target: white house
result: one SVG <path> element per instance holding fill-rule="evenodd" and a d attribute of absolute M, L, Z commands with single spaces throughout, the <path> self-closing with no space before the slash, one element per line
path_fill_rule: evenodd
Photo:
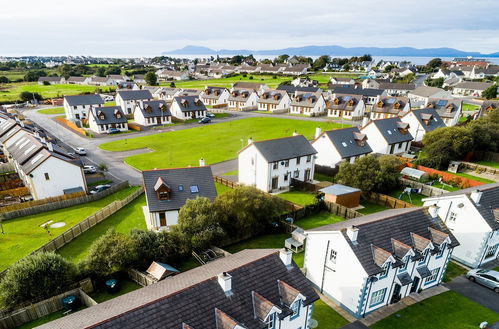
<path fill-rule="evenodd" d="M 465 81 L 455 85 L 452 92 L 454 95 L 465 96 L 474 96 L 481 97 L 483 91 L 495 84 L 493 83 L 481 82 Z"/>
<path fill-rule="evenodd" d="M 164 80 L 177 80 L 179 81 L 184 80 L 188 80 L 189 78 L 189 73 L 186 71 L 180 71 L 164 70 L 160 70 L 156 72 L 156 73 L 159 79 Z"/>
<path fill-rule="evenodd" d="M 144 101 L 154 99 L 150 91 L 146 89 L 147 90 L 121 90 L 117 92 L 116 99 L 116 105 L 121 107 L 122 111 L 127 115 L 132 114 L 134 110 L 136 105 L 140 104 Z"/>
<path fill-rule="evenodd" d="M 212 201 L 217 197 L 217 192 L 214 183 L 211 167 L 207 166 L 193 167 L 171 169 L 147 170 L 142 172 L 143 183 L 145 191 L 147 205 L 143 207 L 146 222 L 148 229 L 157 231 L 166 229 L 178 223 L 178 212 L 188 199 L 194 199 L 198 197 L 206 197 Z"/>
<path fill-rule="evenodd" d="M 358 127 L 352 127 L 348 128 L 326 131 L 320 134 L 311 144 L 317 150 L 315 165 L 325 166 L 334 168 L 342 161 L 346 161 L 352 163 L 357 159 L 372 152 L 371 148 L 367 142 L 367 136 L 361 133 Z"/>
<path fill-rule="evenodd" d="M 288 111 L 290 106 L 291 100 L 287 92 L 280 90 L 270 90 L 272 91 L 267 91 L 261 94 L 261 95 L 257 102 L 259 111 L 282 112 Z"/>
<path fill-rule="evenodd" d="M 355 84 L 355 80 L 351 78 L 346 78 L 334 77 L 334 76 L 330 78 L 330 84 L 339 85 L 353 85 Z"/>
<path fill-rule="evenodd" d="M 392 96 L 406 96 L 410 92 L 416 88 L 414 84 L 412 83 L 400 83 L 386 82 L 382 82 L 375 88 L 380 89 L 382 89 L 386 91 L 387 95 Z"/>
<path fill-rule="evenodd" d="M 202 118 L 206 116 L 206 112 L 207 110 L 204 104 L 198 97 L 194 96 L 178 96 L 173 99 L 170 109 L 171 114 L 175 117 L 181 120 L 185 120 L 197 118 Z"/>
<path fill-rule="evenodd" d="M 247 146 L 238 153 L 238 177 L 239 183 L 252 186 L 266 192 L 274 192 L 289 189 L 292 179 L 303 181 L 313 181 L 314 173 L 315 158 L 314 156 L 317 152 L 311 145 L 306 138 L 301 135 L 255 142 L 250 139 Z"/>
<path fill-rule="evenodd" d="M 39 85 L 50 84 L 50 85 L 57 84 L 64 84 L 66 81 L 64 77 L 60 77 L 54 76 L 56 77 L 41 77 L 38 79 L 38 83 Z"/>
<path fill-rule="evenodd" d="M 117 83 L 115 84 L 122 84 L 122 83 L 130 81 L 130 78 L 128 76 L 119 74 L 112 74 L 107 76 L 112 79 Z"/>
<path fill-rule="evenodd" d="M 287 75 L 299 76 L 307 74 L 308 70 L 308 68 L 311 66 L 308 64 L 297 64 L 295 65 L 283 67 L 285 68 L 282 70 L 282 74 Z"/>
<path fill-rule="evenodd" d="M 366 107 L 363 99 L 361 95 L 342 94 L 334 93 L 332 96 L 332 100 L 328 102 L 326 109 L 327 109 L 327 116 L 330 117 L 350 119 L 363 117 L 365 112 Z"/>
<path fill-rule="evenodd" d="M 171 103 L 172 102 L 174 97 L 178 95 L 181 91 L 181 89 L 179 88 L 169 88 L 161 87 L 156 90 L 153 94 L 154 99 L 164 100 L 169 103 Z"/>
<path fill-rule="evenodd" d="M 408 112 L 411 108 L 411 104 L 409 98 L 405 97 L 379 96 L 378 95 L 376 102 L 372 107 L 370 113 L 370 119 L 373 120 L 397 117 L 402 115 Z"/>
<path fill-rule="evenodd" d="M 200 99 L 202 100 L 205 105 L 216 105 L 227 104 L 228 99 L 230 95 L 230 94 L 228 89 L 223 87 L 216 87 L 206 86 L 204 90 L 202 91 L 200 95 Z"/>
<path fill-rule="evenodd" d="M 67 84 L 86 85 L 87 85 L 90 83 L 91 79 L 90 77 L 86 77 L 70 76 L 66 81 Z"/>
<path fill-rule="evenodd" d="M 262 83 L 258 83 L 248 82 L 243 81 L 241 82 L 237 82 L 232 84 L 230 90 L 237 89 L 252 91 L 254 91 L 259 95 L 266 91 L 270 89 L 267 84 Z"/>
<path fill-rule="evenodd" d="M 168 104 L 163 100 L 154 100 L 152 101 L 145 101 L 141 104 L 137 104 L 134 110 L 134 121 L 138 124 L 145 126 L 161 125 L 168 124 L 172 123 L 171 119 L 172 117 Z"/>
<path fill-rule="evenodd" d="M 258 94 L 254 90 L 248 89 L 238 89 L 234 88 L 230 91 L 230 95 L 227 99 L 228 109 L 230 110 L 239 111 L 255 109 L 257 108 Z"/>
<path fill-rule="evenodd" d="M 480 267 L 484 264 L 498 259 L 499 255 L 499 212 L 498 208 L 499 192 L 499 183 L 493 183 L 465 189 L 453 192 L 443 194 L 437 197 L 431 197 L 423 199 L 425 206 L 436 206 L 440 217 L 460 242 L 460 246 L 456 248 L 452 255 L 453 259 L 469 267 L 475 268 Z"/>
<path fill-rule="evenodd" d="M 106 86 L 116 86 L 117 84 L 117 82 L 115 80 L 108 76 L 104 77 L 94 76 L 93 75 L 88 83 L 89 85 Z"/>
<path fill-rule="evenodd" d="M 436 110 L 446 125 L 447 126 L 453 126 L 458 123 L 462 113 L 462 100 L 456 99 L 438 99 L 430 98 L 424 106 L 424 107 L 437 109 Z"/>
<path fill-rule="evenodd" d="M 94 94 L 88 94 L 86 95 L 65 96 L 63 104 L 65 111 L 66 119 L 72 121 L 86 119 L 88 115 L 88 111 L 92 108 L 101 107 L 104 103 L 100 95 Z"/>
<path fill-rule="evenodd" d="M 447 127 L 443 121 L 437 111 L 433 108 L 423 108 L 421 109 L 414 109 L 408 112 L 400 118 L 401 121 L 407 123 L 409 126 L 409 130 L 410 134 L 414 137 L 414 141 L 417 142 L 421 141 L 426 133 L 434 130 L 438 128 Z"/>
<path fill-rule="evenodd" d="M 302 114 L 308 116 L 315 116 L 324 114 L 326 103 L 321 92 L 311 93 L 306 92 L 306 93 L 295 92 L 295 93 L 292 97 L 290 105 L 290 114 Z"/>
<path fill-rule="evenodd" d="M 128 130 L 128 122 L 126 117 L 119 106 L 102 106 L 104 107 L 93 108 L 89 110 L 88 118 L 89 128 L 94 132 L 100 134 L 107 133 L 110 128 L 115 128 L 122 132 Z"/>
<path fill-rule="evenodd" d="M 413 137 L 409 131 L 409 124 L 403 122 L 397 117 L 390 118 L 370 121 L 368 124 L 361 128 L 360 132 L 366 135 L 369 141 L 369 143 L 374 153 L 387 154 L 401 154 L 406 152 L 409 150 Z"/>
<path fill-rule="evenodd" d="M 312 229 L 306 231 L 307 237 L 304 265 L 306 276 L 320 292 L 359 319 L 382 307 L 396 302 L 412 293 L 417 293 L 440 284 L 454 249 L 460 243 L 445 226 L 434 210 L 430 208 L 416 208 L 392 209 Z"/>

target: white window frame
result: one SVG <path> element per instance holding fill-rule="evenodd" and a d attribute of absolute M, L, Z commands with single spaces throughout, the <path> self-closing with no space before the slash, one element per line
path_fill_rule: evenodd
<path fill-rule="evenodd" d="M 385 296 L 386 294 L 387 288 L 382 288 L 384 289 L 381 289 L 372 293 L 371 295 L 370 306 L 371 307 L 382 304 L 384 301 Z"/>
<path fill-rule="evenodd" d="M 330 252 L 330 258 L 329 256 L 330 261 L 334 263 L 335 264 L 336 264 L 337 258 L 337 251 L 333 249 L 331 249 Z"/>
<path fill-rule="evenodd" d="M 265 324 L 266 322 L 266 328 L 269 329 L 273 329 L 275 328 L 276 320 L 276 312 L 269 314 L 266 319 Z"/>
<path fill-rule="evenodd" d="M 440 272 L 440 268 L 436 268 L 436 269 L 431 270 L 431 276 L 429 276 L 426 278 L 425 279 L 425 285 L 435 282 L 438 278 L 438 276 Z"/>

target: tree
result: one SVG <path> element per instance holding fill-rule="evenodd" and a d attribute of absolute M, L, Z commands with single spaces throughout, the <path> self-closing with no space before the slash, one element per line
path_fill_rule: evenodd
<path fill-rule="evenodd" d="M 137 254 L 137 259 L 134 265 L 140 269 L 144 269 L 149 266 L 151 262 L 158 259 L 158 254 L 160 250 L 160 242 L 158 238 L 158 234 L 152 231 L 135 229 L 131 231 L 130 237 L 135 241 L 135 245 Z"/>
<path fill-rule="evenodd" d="M 137 259 L 136 242 L 130 236 L 117 232 L 112 229 L 110 229 L 102 236 L 93 242 L 90 248 L 90 250 L 85 260 L 85 267 L 92 273 L 98 276 L 104 277 L 125 269 L 135 262 Z"/>
<path fill-rule="evenodd" d="M 482 92 L 482 97 L 484 97 L 487 99 L 489 99 L 496 98 L 498 93 L 497 94 L 498 85 L 494 84 L 493 85 L 489 87 Z"/>
<path fill-rule="evenodd" d="M 442 88 L 444 82 L 444 78 L 442 77 L 435 79 L 428 78 L 425 80 L 425 84 L 428 86 L 433 87 Z"/>
<path fill-rule="evenodd" d="M 336 176 L 336 180 L 342 184 L 361 189 L 363 191 L 367 192 L 375 190 L 382 183 L 378 174 L 381 168 L 380 164 L 374 155 L 369 155 L 357 159 L 354 163 L 344 162 L 340 164 L 339 170 Z"/>
<path fill-rule="evenodd" d="M 38 81 L 39 78 L 47 75 L 45 71 L 41 70 L 34 70 L 27 72 L 24 77 L 24 81 L 31 82 Z"/>
<path fill-rule="evenodd" d="M 156 73 L 152 71 L 145 73 L 145 80 L 147 84 L 153 86 L 157 85 L 157 83 L 158 79 Z"/>
<path fill-rule="evenodd" d="M 40 101 L 41 99 L 42 101 L 42 97 L 40 94 L 36 93 L 29 92 L 27 91 L 23 91 L 25 92 L 21 92 L 19 96 L 20 100 L 24 102 L 30 102 L 34 100 Z"/>
<path fill-rule="evenodd" d="M 280 55 L 274 59 L 274 63 L 276 63 L 277 64 L 286 62 L 290 57 L 290 56 L 286 54 L 281 54 L 283 55 Z"/>
<path fill-rule="evenodd" d="M 0 83 L 9 83 L 9 79 L 5 76 L 0 76 Z"/>
<path fill-rule="evenodd" d="M 313 68 L 316 70 L 322 70 L 330 61 L 330 57 L 327 55 L 322 55 L 315 60 L 313 64 Z"/>
<path fill-rule="evenodd" d="M 370 54 L 366 54 L 364 55 L 360 57 L 359 56 L 359 61 L 363 62 L 364 61 L 372 61 L 372 56 Z"/>
<path fill-rule="evenodd" d="M 96 75 L 100 77 L 105 77 L 106 75 L 106 71 L 105 67 L 101 66 L 99 67 L 98 67 L 96 71 Z"/>
<path fill-rule="evenodd" d="M 403 165 L 402 161 L 398 157 L 391 155 L 384 155 L 377 158 L 380 168 L 379 172 L 377 174 L 379 177 L 379 182 L 375 189 L 379 192 L 387 192 L 392 191 L 400 186 L 400 182 L 399 178 Z"/>
<path fill-rule="evenodd" d="M 434 58 L 425 65 L 429 68 L 433 70 L 437 69 L 438 68 L 442 65 L 442 60 L 439 58 Z"/>
<path fill-rule="evenodd" d="M 67 261 L 58 254 L 50 253 L 37 253 L 25 257 L 15 264 L 11 266 L 0 282 L 0 305 L 7 307 L 14 307 L 23 302 L 35 302 L 49 297 L 61 292 L 70 284 L 74 281 L 77 273 L 75 265 Z"/>

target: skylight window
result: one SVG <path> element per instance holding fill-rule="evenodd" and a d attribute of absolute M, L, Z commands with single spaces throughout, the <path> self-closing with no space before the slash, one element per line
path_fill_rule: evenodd
<path fill-rule="evenodd" d="M 39 154 L 37 155 L 31 160 L 31 164 L 34 164 L 43 157 L 43 154 Z"/>
<path fill-rule="evenodd" d="M 342 145 L 345 147 L 347 147 L 347 144 L 344 142 L 342 142 Z"/>
<path fill-rule="evenodd" d="M 387 104 L 393 104 L 394 103 L 396 99 L 392 98 L 390 98 L 386 100 Z"/>
<path fill-rule="evenodd" d="M 34 149 L 35 149 L 36 146 L 35 145 L 31 145 L 28 149 L 26 149 L 24 153 L 26 154 L 24 155 L 26 155 Z"/>
<path fill-rule="evenodd" d="M 183 191 L 184 190 L 184 186 L 183 185 L 179 185 L 178 187 L 178 191 Z"/>
<path fill-rule="evenodd" d="M 444 106 L 446 105 L 448 101 L 446 100 L 439 100 L 437 104 L 437 106 Z"/>
<path fill-rule="evenodd" d="M 191 185 L 190 188 L 190 192 L 193 193 L 199 193 L 199 189 L 197 185 Z"/>
<path fill-rule="evenodd" d="M 392 132 L 389 130 L 387 130 L 387 133 L 390 135 L 392 135 Z"/>

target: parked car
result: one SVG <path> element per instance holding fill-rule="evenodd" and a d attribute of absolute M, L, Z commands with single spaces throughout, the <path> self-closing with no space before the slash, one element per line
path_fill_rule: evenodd
<path fill-rule="evenodd" d="M 83 156 L 87 154 L 85 149 L 80 147 L 76 147 L 78 148 L 74 148 L 76 149 L 74 150 L 76 154 Z"/>
<path fill-rule="evenodd" d="M 208 112 L 206 113 L 206 117 L 213 118 L 215 118 L 216 117 L 214 113 Z"/>
<path fill-rule="evenodd" d="M 103 191 L 111 187 L 111 185 L 107 184 L 103 185 L 101 185 L 95 186 L 93 190 L 90 191 L 90 194 L 95 194 Z"/>
<path fill-rule="evenodd" d="M 499 272 L 493 270 L 481 269 L 474 269 L 467 272 L 466 276 L 470 281 L 478 283 L 487 287 L 493 290 L 497 293 L 499 293 Z"/>
<path fill-rule="evenodd" d="M 200 124 L 206 124 L 211 122 L 211 118 L 207 117 L 203 117 L 202 119 L 197 122 Z"/>
<path fill-rule="evenodd" d="M 97 168 L 93 166 L 89 165 L 85 165 L 83 168 L 85 174 L 92 174 L 97 172 Z"/>
<path fill-rule="evenodd" d="M 114 97 L 112 96 L 106 96 L 104 99 L 105 102 L 114 101 Z"/>
<path fill-rule="evenodd" d="M 112 134 L 119 133 L 119 130 L 116 128 L 109 128 L 107 132 L 108 134 Z"/>

